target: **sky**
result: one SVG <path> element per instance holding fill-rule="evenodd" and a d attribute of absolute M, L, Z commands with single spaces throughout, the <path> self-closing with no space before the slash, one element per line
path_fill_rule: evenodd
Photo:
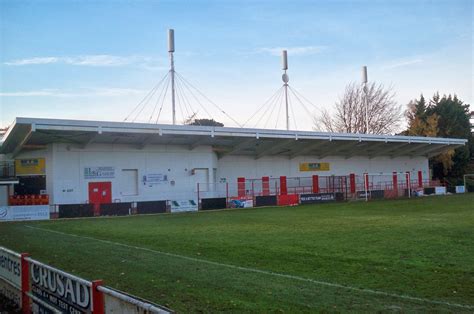
<path fill-rule="evenodd" d="M 41 117 L 75 119 L 171 123 L 171 103 L 168 76 L 154 91 L 153 96 L 140 101 L 168 74 L 167 28 L 175 29 L 175 68 L 180 77 L 177 81 L 177 119 L 179 124 L 194 111 L 201 118 L 213 118 L 229 126 L 285 128 L 283 97 L 276 97 L 265 103 L 282 86 L 281 49 L 288 49 L 290 87 L 301 95 L 299 99 L 290 92 L 290 123 L 292 129 L 312 130 L 314 118 L 324 109 L 333 110 L 334 104 L 342 95 L 347 84 L 361 81 L 361 67 L 367 64 L 369 80 L 393 88 L 399 105 L 405 107 L 408 102 L 422 94 L 429 98 L 436 92 L 443 94 L 455 94 L 466 103 L 474 104 L 473 87 L 474 66 L 473 31 L 474 8 L 472 0 L 404 1 L 341 1 L 276 1 L 237 1 L 233 0 L 207 1 L 104 1 L 0 0 L 0 127 L 7 127 L 17 117 Z"/>

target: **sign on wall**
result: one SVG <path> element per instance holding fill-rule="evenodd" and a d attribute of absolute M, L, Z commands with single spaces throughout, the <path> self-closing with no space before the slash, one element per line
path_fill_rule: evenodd
<path fill-rule="evenodd" d="M 92 307 L 91 287 L 81 280 L 74 276 L 66 274 L 49 267 L 34 263 L 30 263 L 30 278 L 32 294 L 44 302 L 65 313 L 91 313 Z"/>
<path fill-rule="evenodd" d="M 439 187 L 435 187 L 435 194 L 438 195 L 442 195 L 446 194 L 446 187 L 442 186 L 437 186 Z"/>
<path fill-rule="evenodd" d="M 16 175 L 22 176 L 25 175 L 45 175 L 45 159 L 43 158 L 32 158 L 28 159 L 16 159 L 15 162 L 15 171 Z"/>
<path fill-rule="evenodd" d="M 8 251 L 0 248 L 0 277 L 6 280 L 10 283 L 20 288 L 21 286 L 21 262 L 20 258 L 16 255 L 12 254 Z"/>
<path fill-rule="evenodd" d="M 49 205 L 27 205 L 23 206 L 0 206 L 0 221 L 12 221 L 35 220 L 46 220 L 50 219 L 49 210 Z"/>
<path fill-rule="evenodd" d="M 253 199 L 235 199 L 231 200 L 231 207 L 234 208 L 249 208 L 254 207 L 254 204 Z"/>
<path fill-rule="evenodd" d="M 84 170 L 84 178 L 87 179 L 97 179 L 114 178 L 115 176 L 115 167 L 106 166 L 104 167 L 85 167 Z"/>
<path fill-rule="evenodd" d="M 455 192 L 458 193 L 465 193 L 465 186 L 456 186 L 455 188 Z"/>
<path fill-rule="evenodd" d="M 192 200 L 175 200 L 171 201 L 171 212 L 181 212 L 192 211 L 196 211 L 198 210 L 198 206 L 196 201 Z"/>
<path fill-rule="evenodd" d="M 148 174 L 143 176 L 143 181 L 144 185 L 152 186 L 155 185 L 167 184 L 168 182 L 168 176 L 167 174 L 157 173 L 151 173 L 153 174 Z"/>
<path fill-rule="evenodd" d="M 301 194 L 300 197 L 300 203 L 303 204 L 323 203 L 324 202 L 336 201 L 336 197 L 335 193 L 313 193 L 309 194 Z"/>
<path fill-rule="evenodd" d="M 330 163 L 300 163 L 299 166 L 299 171 L 329 171 L 330 169 Z"/>

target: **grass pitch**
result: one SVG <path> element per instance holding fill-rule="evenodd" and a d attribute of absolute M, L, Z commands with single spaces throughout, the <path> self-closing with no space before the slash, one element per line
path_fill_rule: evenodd
<path fill-rule="evenodd" d="M 433 311 L 474 312 L 474 194 L 389 201 L 360 202 L 288 207 L 258 208 L 182 214 L 67 220 L 42 222 L 0 223 L 0 244 L 17 251 L 28 252 L 35 258 L 88 279 L 104 279 L 106 284 L 169 307 L 180 312 L 213 312 L 222 311 L 241 312 L 382 311 Z"/>

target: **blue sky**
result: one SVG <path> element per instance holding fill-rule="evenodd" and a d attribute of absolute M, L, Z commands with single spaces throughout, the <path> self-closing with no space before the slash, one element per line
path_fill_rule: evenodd
<path fill-rule="evenodd" d="M 393 87 L 398 102 L 402 106 L 422 93 L 429 97 L 435 92 L 456 94 L 467 103 L 473 103 L 473 1 L 177 1 L 24 1 L 0 0 L 0 126 L 9 125 L 16 116 L 47 117 L 122 121 L 145 95 L 166 74 L 168 66 L 166 29 L 174 27 L 176 35 L 175 69 L 241 124 L 281 86 L 280 49 L 288 48 L 290 84 L 316 106 L 309 109 L 315 114 L 323 108 L 331 109 L 348 83 L 360 80 L 360 66 L 368 65 L 369 79 Z M 297 129 L 312 129 L 312 119 L 296 101 L 293 106 Z M 236 125 L 216 107 L 200 99 L 212 117 L 230 126 Z M 165 100 L 160 122 L 169 123 L 171 119 L 169 99 Z M 152 99 L 136 121 L 149 121 L 154 104 Z M 202 117 L 208 116 L 186 91 L 194 110 Z M 278 121 L 274 115 L 268 126 L 284 128 L 283 114 Z M 178 108 L 178 121 L 184 120 Z"/>

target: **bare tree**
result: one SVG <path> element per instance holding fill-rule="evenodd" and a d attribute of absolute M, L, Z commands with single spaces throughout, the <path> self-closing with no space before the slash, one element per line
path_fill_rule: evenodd
<path fill-rule="evenodd" d="M 367 85 L 368 120 L 369 130 L 367 130 L 366 123 L 366 104 L 364 100 L 365 95 L 362 85 L 355 83 L 347 85 L 343 96 L 335 105 L 335 112 L 332 114 L 326 109 L 322 111 L 320 116 L 314 119 L 315 129 L 324 130 L 331 132 L 356 133 L 389 134 L 397 131 L 402 120 L 403 116 L 402 108 L 395 102 L 395 94 L 391 87 L 386 88 L 381 84 L 372 83 Z"/>

